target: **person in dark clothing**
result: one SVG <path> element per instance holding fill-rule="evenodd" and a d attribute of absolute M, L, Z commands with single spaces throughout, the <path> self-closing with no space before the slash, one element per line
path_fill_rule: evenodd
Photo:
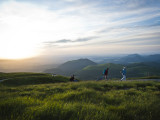
<path fill-rule="evenodd" d="M 71 82 L 75 81 L 74 80 L 74 75 L 72 75 L 70 79 Z"/>
<path fill-rule="evenodd" d="M 107 80 L 109 68 L 108 68 L 106 69 L 105 69 L 103 73 L 104 75 L 105 80 Z"/>

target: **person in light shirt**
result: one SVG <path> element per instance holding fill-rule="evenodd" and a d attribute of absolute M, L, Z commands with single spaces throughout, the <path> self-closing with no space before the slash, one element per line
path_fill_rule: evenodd
<path fill-rule="evenodd" d="M 127 68 L 123 67 L 122 71 L 121 74 L 122 72 L 122 77 L 121 82 L 122 80 L 126 81 L 126 69 Z"/>

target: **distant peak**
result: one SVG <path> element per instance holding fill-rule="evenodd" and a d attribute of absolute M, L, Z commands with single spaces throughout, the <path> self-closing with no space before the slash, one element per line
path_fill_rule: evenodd
<path fill-rule="evenodd" d="M 138 54 L 129 54 L 131 55 L 127 55 L 130 56 L 142 56 Z"/>

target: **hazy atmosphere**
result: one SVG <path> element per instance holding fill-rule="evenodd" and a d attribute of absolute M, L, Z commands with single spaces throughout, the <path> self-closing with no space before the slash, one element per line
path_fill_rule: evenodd
<path fill-rule="evenodd" d="M 160 53 L 160 0 L 0 0 L 0 59 L 18 59 L 34 57 L 39 56 L 53 56 L 62 55 L 101 55 L 124 54 L 130 54 L 134 53 L 145 54 L 151 54 Z"/>
<path fill-rule="evenodd" d="M 160 0 L 0 0 L 0 120 L 159 120 L 160 118 Z"/>

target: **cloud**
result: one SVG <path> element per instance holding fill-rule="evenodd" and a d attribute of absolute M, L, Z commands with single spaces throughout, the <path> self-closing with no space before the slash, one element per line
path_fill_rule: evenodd
<path fill-rule="evenodd" d="M 51 43 L 64 43 L 73 42 L 71 40 L 67 39 L 61 39 L 63 40 L 59 40 Z"/>
<path fill-rule="evenodd" d="M 138 45 L 140 43 L 144 43 L 149 40 L 153 44 L 158 43 L 158 39 L 160 36 L 156 35 L 160 29 L 159 19 L 160 17 L 160 11 L 158 5 L 160 5 L 160 1 L 151 0 L 145 1 L 147 0 L 98 0 L 100 1 L 93 0 L 92 2 L 87 0 L 61 0 L 57 1 L 53 0 L 40 1 L 26 0 L 15 0 L 13 1 L 4 1 L 0 3 L 0 51 L 4 51 L 9 48 L 8 52 L 13 52 L 16 45 L 20 49 L 30 49 L 31 52 L 34 49 L 38 50 L 44 49 L 44 45 L 47 52 L 47 48 L 55 50 L 56 46 L 57 49 L 61 47 L 66 48 L 72 47 L 83 46 L 88 47 L 93 50 L 95 46 L 107 47 L 107 44 L 113 45 L 118 44 L 129 44 L 133 42 Z M 2 52 L 0 52 L 0 57 L 2 56 Z"/>
<path fill-rule="evenodd" d="M 62 43 L 73 42 L 71 40 L 63 39 L 55 42 L 56 43 Z"/>
<path fill-rule="evenodd" d="M 75 42 L 84 42 L 92 40 L 98 38 L 97 36 L 91 36 L 93 37 L 80 38 L 74 41 Z"/>
<path fill-rule="evenodd" d="M 85 44 L 85 42 L 90 41 L 90 40 L 94 40 L 94 39 L 99 38 L 95 36 L 92 36 L 93 37 L 79 38 L 74 40 L 69 40 L 69 39 L 61 39 L 61 40 L 57 40 L 57 41 L 46 41 L 46 42 L 43 42 L 44 45 L 45 47 L 52 47 L 52 46 L 54 47 L 57 46 L 58 47 L 58 45 L 63 44 L 64 45 L 67 44 L 67 45 L 72 43 L 72 45 L 75 45 L 74 43 L 81 43 L 81 42 L 84 44 Z M 76 46 L 78 46 L 76 45 Z M 69 45 L 70 46 L 70 45 Z M 64 47 L 64 46 L 63 47 Z"/>

